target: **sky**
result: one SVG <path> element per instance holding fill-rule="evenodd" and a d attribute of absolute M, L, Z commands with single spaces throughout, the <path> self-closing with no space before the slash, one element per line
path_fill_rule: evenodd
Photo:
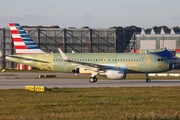
<path fill-rule="evenodd" d="M 125 27 L 133 25 L 143 28 L 151 28 L 155 26 L 160 26 L 165 25 L 170 28 L 177 26 L 180 26 L 180 0 L 1 0 L 0 7 L 0 28 L 4 27 L 8 27 L 8 22 L 16 22 L 21 25 L 25 25 L 34 26 L 39 25 L 46 26 L 57 25 L 62 28 L 74 27 L 79 28 L 86 26 L 88 26 L 91 28 L 107 28 L 115 26 L 120 26 Z"/>

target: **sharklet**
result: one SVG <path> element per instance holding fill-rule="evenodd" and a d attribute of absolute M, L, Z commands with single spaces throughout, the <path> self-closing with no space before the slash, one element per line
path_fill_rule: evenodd
<path fill-rule="evenodd" d="M 69 62 L 71 62 L 70 58 L 69 60 L 68 58 L 63 51 L 59 48 L 58 47 L 59 52 L 61 55 L 64 61 Z"/>

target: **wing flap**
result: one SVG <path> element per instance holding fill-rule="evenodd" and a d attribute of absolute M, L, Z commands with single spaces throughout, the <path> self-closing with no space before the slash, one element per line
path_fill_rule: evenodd
<path fill-rule="evenodd" d="M 70 60 L 61 49 L 58 48 L 59 52 L 61 55 L 64 61 L 69 62 L 76 63 L 72 65 L 78 65 L 86 67 L 84 66 L 88 67 L 97 68 L 103 68 L 101 69 L 106 68 L 112 68 L 112 66 L 104 65 L 100 64 L 92 63 L 83 62 Z"/>

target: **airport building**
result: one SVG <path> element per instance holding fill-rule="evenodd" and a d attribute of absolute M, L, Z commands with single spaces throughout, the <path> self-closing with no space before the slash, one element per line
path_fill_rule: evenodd
<path fill-rule="evenodd" d="M 57 48 L 61 48 L 64 52 L 69 53 L 73 51 L 77 53 L 112 53 L 117 52 L 115 53 L 130 52 L 138 52 L 145 49 L 164 49 L 164 48 L 176 50 L 176 49 L 180 48 L 180 33 L 176 33 L 172 28 L 170 32 L 165 33 L 163 29 L 159 32 L 155 32 L 152 28 L 151 32 L 146 32 L 142 28 L 141 32 L 138 32 L 134 29 L 130 28 L 114 27 L 105 29 L 101 29 L 95 28 L 97 29 L 87 27 L 79 28 L 70 27 L 70 28 L 45 27 L 23 27 L 30 36 L 43 51 L 48 52 L 58 52 Z M 0 61 L 0 68 L 17 68 L 18 66 L 17 64 L 5 60 L 5 56 L 12 54 L 15 54 L 14 46 L 12 41 L 9 28 L 0 28 L 0 56 L 1 54 Z M 23 66 L 21 66 L 21 69 L 27 69 Z"/>
<path fill-rule="evenodd" d="M 156 32 L 152 29 L 151 28 L 151 32 L 145 32 L 145 31 L 143 28 L 140 33 L 136 33 L 136 49 L 141 49 L 139 50 L 147 49 L 145 50 L 150 49 L 172 49 L 174 50 L 180 48 L 180 33 L 175 33 L 173 29 L 172 28 L 170 32 L 166 32 L 166 34 L 162 28 L 160 32 Z"/>

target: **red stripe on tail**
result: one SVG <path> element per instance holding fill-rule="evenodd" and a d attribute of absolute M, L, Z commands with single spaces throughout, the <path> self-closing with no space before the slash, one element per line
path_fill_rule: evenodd
<path fill-rule="evenodd" d="M 22 42 L 23 41 L 22 38 L 13 38 L 13 41 L 16 42 Z"/>
<path fill-rule="evenodd" d="M 19 34 L 17 30 L 11 30 L 11 34 Z"/>
<path fill-rule="evenodd" d="M 14 46 L 16 50 L 17 49 L 27 49 L 26 46 Z"/>
<path fill-rule="evenodd" d="M 14 23 L 9 23 L 9 26 L 14 26 Z"/>

